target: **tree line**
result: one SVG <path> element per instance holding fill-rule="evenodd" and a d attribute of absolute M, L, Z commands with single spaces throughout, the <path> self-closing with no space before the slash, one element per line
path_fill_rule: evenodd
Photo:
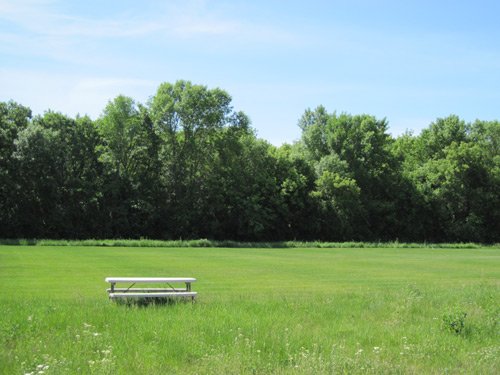
<path fill-rule="evenodd" d="M 479 120 L 468 124 L 455 115 L 438 119 L 417 135 L 407 133 L 395 138 L 388 134 L 388 121 L 371 116 L 330 113 L 322 106 L 306 110 L 298 122 L 303 135 L 297 142 L 276 147 L 257 137 L 246 114 L 233 110 L 230 94 L 220 89 L 212 89 L 185 81 L 162 84 L 145 105 L 125 96 L 118 96 L 107 104 L 101 116 L 95 121 L 86 116 L 71 117 L 52 111 L 33 117 L 30 108 L 11 101 L 0 103 L 0 238 L 123 238 L 188 239 L 201 238 L 249 241 L 306 240 L 342 241 L 349 240 L 369 241 L 388 240 L 442 242 L 472 241 L 500 242 L 500 122 Z"/>

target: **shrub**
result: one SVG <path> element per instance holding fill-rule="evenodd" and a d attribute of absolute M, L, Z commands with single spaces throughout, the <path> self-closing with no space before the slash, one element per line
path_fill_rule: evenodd
<path fill-rule="evenodd" d="M 442 320 L 442 324 L 444 329 L 457 335 L 462 335 L 465 331 L 465 322 L 467 315 L 467 313 L 463 311 L 459 308 L 455 308 L 443 314 Z"/>

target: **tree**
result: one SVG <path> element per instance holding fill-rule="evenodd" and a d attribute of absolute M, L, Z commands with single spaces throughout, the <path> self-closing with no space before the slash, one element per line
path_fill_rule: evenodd
<path fill-rule="evenodd" d="M 289 240 L 300 239 L 307 239 L 312 240 L 318 238 L 320 227 L 317 221 L 310 218 L 317 218 L 319 214 L 316 203 L 311 194 L 315 187 L 315 175 L 314 170 L 304 157 L 304 150 L 298 142 L 293 145 L 286 144 L 276 149 L 271 149 L 273 155 L 276 160 L 275 184 L 277 185 L 278 193 L 276 212 L 277 216 L 275 234 L 280 239 L 285 239 Z"/>
<path fill-rule="evenodd" d="M 500 187 L 499 171 L 500 159 L 498 150 L 500 127 L 498 122 L 485 122 L 477 121 L 473 124 L 467 124 L 455 115 L 435 121 L 417 137 L 404 136 L 397 140 L 399 152 L 404 159 L 403 165 L 403 174 L 415 189 L 415 200 L 419 213 L 414 222 L 422 228 L 418 238 L 433 241 L 497 241 L 500 230 L 498 224 L 500 216 L 498 191 Z"/>
<path fill-rule="evenodd" d="M 0 237 L 9 237 L 16 236 L 17 203 L 15 197 L 15 191 L 16 187 L 15 174 L 16 169 L 13 162 L 12 155 L 15 149 L 15 142 L 19 133 L 27 127 L 31 118 L 31 110 L 27 107 L 21 105 L 12 101 L 8 102 L 0 102 L 0 198 Z"/>
<path fill-rule="evenodd" d="M 324 187 L 327 182 L 331 189 L 341 186 L 357 186 L 359 190 L 359 197 L 360 207 L 352 207 L 352 212 L 356 212 L 356 222 L 349 225 L 359 227 L 356 231 L 358 238 L 371 239 L 388 239 L 397 236 L 399 204 L 396 193 L 398 180 L 397 175 L 399 166 L 398 161 L 391 152 L 392 139 L 387 132 L 387 123 L 385 119 L 379 120 L 370 115 L 327 114 L 323 107 L 319 107 L 313 112 L 307 111 L 299 122 L 303 132 L 302 141 L 313 164 L 321 163 L 323 158 L 327 157 L 332 168 L 337 169 L 342 165 L 344 169 L 348 171 L 348 175 L 342 175 L 339 171 L 331 170 L 317 187 Z M 325 195 L 318 192 L 315 197 L 320 197 Z M 344 212 L 349 211 L 349 207 L 345 207 Z M 318 173 L 317 178 L 323 178 Z M 331 163 L 335 160 L 336 166 Z M 341 179 L 346 180 L 341 184 Z"/>
<path fill-rule="evenodd" d="M 306 110 L 300 119 L 298 124 L 302 132 L 302 141 L 305 146 L 305 150 L 310 158 L 313 160 L 318 161 L 324 156 L 329 154 L 331 150 L 328 143 L 328 136 L 329 130 L 328 123 L 331 117 L 323 106 L 319 106 L 313 111 L 307 108 Z"/>
<path fill-rule="evenodd" d="M 68 238 L 79 238 L 95 235 L 99 220 L 95 220 L 98 216 L 99 176 L 100 170 L 95 151 L 97 136 L 92 121 L 86 117 L 75 120 L 61 114 L 48 111 L 42 116 L 38 116 L 18 135 L 13 156 L 16 169 L 16 191 L 18 234 L 29 237 Z"/>
<path fill-rule="evenodd" d="M 210 176 L 217 157 L 216 143 L 224 128 L 240 128 L 245 131 L 249 125 L 249 119 L 241 112 L 234 112 L 231 106 L 231 97 L 221 89 L 209 89 L 205 86 L 195 85 L 185 81 L 179 81 L 174 84 L 162 83 L 149 104 L 149 111 L 156 133 L 161 140 L 160 157 L 162 167 L 160 180 L 164 193 L 166 224 L 165 232 L 174 237 L 197 237 L 200 232 L 198 223 L 202 222 L 205 214 L 200 208 L 207 206 L 206 197 L 210 195 Z"/>
<path fill-rule="evenodd" d="M 340 159 L 337 154 L 331 154 L 323 157 L 316 166 L 316 189 L 312 192 L 312 196 L 317 200 L 321 210 L 323 224 L 322 237 L 329 240 L 335 240 L 354 239 L 367 234 L 359 229 L 363 227 L 366 216 L 361 200 L 361 190 L 350 172 L 348 168 L 348 163 Z"/>
<path fill-rule="evenodd" d="M 456 115 L 451 115 L 445 118 L 438 118 L 435 122 L 431 123 L 429 127 L 423 130 L 419 138 L 420 145 L 417 145 L 416 151 L 421 152 L 420 158 L 428 158 L 437 159 L 445 157 L 444 152 L 445 148 L 449 146 L 453 143 L 457 143 L 466 142 L 468 139 L 468 134 L 470 130 L 470 125 L 467 124 Z"/>
<path fill-rule="evenodd" d="M 119 96 L 107 104 L 102 115 L 97 122 L 97 129 L 100 136 L 99 157 L 104 167 L 103 203 L 106 219 L 106 232 L 113 237 L 138 237 L 142 235 L 157 235 L 155 224 L 158 216 L 156 206 L 159 192 L 158 183 L 160 166 L 158 152 L 159 154 L 160 141 L 153 129 L 153 125 L 146 108 L 136 104 L 130 97 Z"/>

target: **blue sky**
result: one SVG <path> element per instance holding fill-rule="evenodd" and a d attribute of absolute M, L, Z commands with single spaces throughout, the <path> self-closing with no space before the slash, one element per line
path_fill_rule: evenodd
<path fill-rule="evenodd" d="M 435 119 L 454 113 L 467 121 L 500 119 L 500 1 L 426 1 L 359 0 L 341 1 L 280 1 L 274 0 L 232 1 L 186 0 L 142 1 L 112 0 L 106 1 L 0 0 L 0 101 L 14 100 L 32 108 L 36 115 L 50 108 L 73 116 L 79 113 L 98 118 L 107 101 L 122 93 L 144 104 L 162 82 L 174 82 L 179 79 L 226 90 L 232 96 L 234 108 L 248 114 L 259 136 L 277 145 L 298 139 L 301 133 L 296 123 L 305 109 L 323 105 L 331 112 L 366 113 L 388 120 L 391 134 L 398 135 L 408 129 L 417 133 Z"/>

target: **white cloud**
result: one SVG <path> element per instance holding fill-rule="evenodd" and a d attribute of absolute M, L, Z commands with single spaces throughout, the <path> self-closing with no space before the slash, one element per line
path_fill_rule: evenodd
<path fill-rule="evenodd" d="M 93 37 L 97 38 L 110 37 L 128 37 L 153 33 L 165 27 L 155 22 L 132 17 L 126 17 L 122 15 L 108 15 L 108 18 L 94 19 L 74 16 L 62 13 L 56 9 L 59 7 L 56 1 L 20 1 L 15 3 L 0 0 L 0 18 L 12 23 L 31 33 L 42 36 L 73 37 Z"/>
<path fill-rule="evenodd" d="M 265 24 L 243 20 L 236 15 L 226 10 L 207 5 L 204 1 L 187 1 L 180 3 L 165 3 L 157 5 L 154 9 L 145 9 L 135 13 L 125 12 L 117 10 L 112 14 L 104 12 L 102 17 L 95 19 L 66 14 L 60 11 L 59 1 L 48 1 L 22 0 L 15 2 L 0 0 L 0 18 L 21 27 L 25 32 L 30 32 L 29 39 L 34 35 L 47 41 L 54 37 L 60 44 L 63 39 L 70 43 L 74 43 L 81 38 L 105 38 L 154 37 L 176 37 L 193 38 L 207 36 L 222 36 L 234 39 L 243 38 L 244 40 L 264 43 L 283 42 L 294 42 L 298 41 L 298 36 L 269 24 Z"/>

